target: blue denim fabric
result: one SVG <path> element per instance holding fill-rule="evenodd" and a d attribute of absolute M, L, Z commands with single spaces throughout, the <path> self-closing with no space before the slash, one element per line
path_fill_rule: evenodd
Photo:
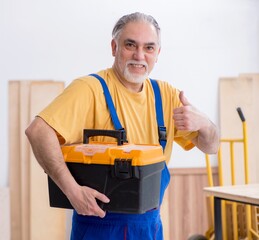
<path fill-rule="evenodd" d="M 163 230 L 160 215 L 160 209 L 155 209 L 142 214 L 133 214 L 111 213 L 107 212 L 105 217 L 101 218 L 92 216 L 84 216 L 77 214 L 75 210 L 73 216 L 73 221 L 71 235 L 71 240 L 163 240 Z M 160 205 L 162 202 L 163 197 L 166 189 L 169 183 L 170 179 L 170 175 L 167 167 L 165 163 L 165 167 L 162 172 L 161 177 Z"/>

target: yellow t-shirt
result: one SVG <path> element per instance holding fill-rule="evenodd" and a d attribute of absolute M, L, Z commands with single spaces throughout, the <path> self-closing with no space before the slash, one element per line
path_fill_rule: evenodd
<path fill-rule="evenodd" d="M 61 144 L 82 143 L 83 139 L 83 129 L 114 129 L 100 82 L 95 78 L 91 76 L 86 76 L 75 80 L 49 105 L 38 115 L 47 122 L 57 133 Z M 116 77 L 112 69 L 108 69 L 98 72 L 98 75 L 105 79 L 114 103 L 121 125 L 126 129 L 128 143 L 141 144 L 159 144 L 157 123 L 156 119 L 155 102 L 153 89 L 149 80 L 145 81 L 142 91 L 137 94 L 126 89 Z M 173 115 L 173 109 L 181 105 L 179 98 L 179 91 L 167 83 L 162 81 L 158 81 L 163 104 L 164 122 L 167 129 L 167 143 L 165 153 L 167 164 L 169 161 L 174 140 L 185 149 L 188 150 L 194 146 L 190 140 L 197 136 L 197 132 L 191 132 L 177 131 L 174 126 Z M 111 139 L 106 137 L 95 137 L 94 141 L 111 141 Z"/>

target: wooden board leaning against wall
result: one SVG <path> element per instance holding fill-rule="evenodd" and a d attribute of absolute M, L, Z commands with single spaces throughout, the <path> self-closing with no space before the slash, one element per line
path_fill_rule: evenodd
<path fill-rule="evenodd" d="M 244 139 L 242 123 L 236 111 L 237 107 L 241 108 L 246 119 L 248 148 L 248 183 L 259 183 L 259 177 L 258 173 L 259 169 L 259 144 L 258 140 L 259 128 L 258 121 L 259 123 L 259 110 L 258 106 L 259 98 L 259 74 L 241 74 L 236 77 L 221 78 L 219 84 L 220 127 L 221 133 L 223 139 Z M 231 175 L 230 150 L 229 144 L 223 143 L 222 146 L 222 151 L 223 185 L 240 184 L 245 184 L 244 152 L 244 143 L 234 143 L 234 153 L 233 157 L 234 161 L 235 175 Z M 246 221 L 243 220 L 245 215 L 244 206 L 238 205 L 238 214 L 239 234 L 244 238 L 246 235 Z M 259 209 L 255 207 L 252 207 L 252 224 L 253 228 L 257 233 L 259 230 L 258 219 Z M 227 214 L 227 221 L 231 227 L 232 205 L 227 204 L 226 208 Z M 232 228 L 228 228 L 227 233 L 229 239 L 231 239 L 234 233 Z"/>
<path fill-rule="evenodd" d="M 30 149 L 29 143 L 24 133 L 26 128 L 38 112 L 40 111 L 64 89 L 64 83 L 52 81 L 10 81 L 9 86 L 9 174 L 10 191 L 11 209 L 11 240 L 43 240 L 47 239 L 52 240 L 65 239 L 65 210 L 50 208 L 48 204 L 48 196 L 47 177 L 43 170 L 39 166 Z M 49 227 L 47 232 L 43 226 Z"/>
<path fill-rule="evenodd" d="M 219 85 L 220 94 L 219 98 L 220 112 L 220 126 L 222 138 L 243 138 L 242 123 L 235 108 L 240 107 L 245 115 L 246 120 L 248 141 L 249 181 L 252 183 L 259 182 L 259 174 L 258 176 L 259 168 L 259 145 L 258 141 L 259 127 L 258 123 L 259 121 L 259 110 L 258 106 L 259 100 L 259 74 L 241 74 L 237 77 L 227 78 L 221 78 Z M 244 183 L 244 165 L 243 148 L 242 144 L 237 144 L 235 148 L 235 155 L 234 155 L 236 171 L 236 184 L 240 184 Z M 229 153 L 226 146 L 223 149 L 223 160 L 223 168 L 224 170 L 223 175 L 224 184 L 231 184 L 230 175 L 230 170 Z"/>
<path fill-rule="evenodd" d="M 0 187 L 0 240 L 10 240 L 10 200 L 10 192 L 8 187 Z"/>

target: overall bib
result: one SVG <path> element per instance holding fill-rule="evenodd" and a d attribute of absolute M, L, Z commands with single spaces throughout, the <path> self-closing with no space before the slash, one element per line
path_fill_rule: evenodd
<path fill-rule="evenodd" d="M 110 213 L 106 211 L 106 216 L 103 218 L 92 216 L 83 216 L 74 211 L 73 216 L 71 236 L 70 240 L 163 240 L 163 231 L 160 214 L 160 208 L 156 209 L 153 209 L 143 214 Z M 156 111 L 159 133 L 160 144 L 165 148 L 166 142 L 166 137 L 162 111 L 162 103 L 159 89 L 156 81 L 152 80 L 152 85 L 154 90 L 156 103 Z M 115 129 L 122 129 L 115 110 L 112 100 L 105 82 L 101 77 L 95 74 L 91 74 L 101 82 L 103 88 L 109 110 L 110 110 Z M 164 168 L 161 174 L 160 201 L 160 205 L 161 205 L 164 194 L 170 180 L 170 173 L 165 162 Z"/>

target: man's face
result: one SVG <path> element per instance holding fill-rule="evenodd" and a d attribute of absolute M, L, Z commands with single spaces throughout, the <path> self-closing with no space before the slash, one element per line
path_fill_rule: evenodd
<path fill-rule="evenodd" d="M 159 43 L 159 39 L 155 27 L 149 23 L 145 22 L 131 22 L 126 25 L 119 35 L 117 40 L 112 39 L 112 53 L 115 58 L 114 64 L 114 68 L 118 75 L 121 81 L 126 81 L 132 83 L 142 84 L 152 70 L 157 60 L 160 50 Z"/>

